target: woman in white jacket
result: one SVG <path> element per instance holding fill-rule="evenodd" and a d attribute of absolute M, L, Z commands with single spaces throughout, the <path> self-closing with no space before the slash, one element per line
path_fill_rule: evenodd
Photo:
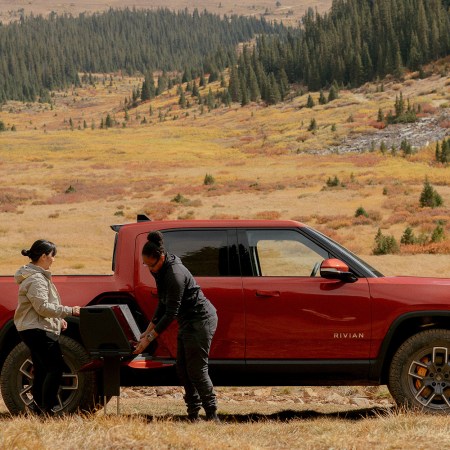
<path fill-rule="evenodd" d="M 80 312 L 80 306 L 69 307 L 61 305 L 59 294 L 51 279 L 51 274 L 49 270 L 55 258 L 57 250 L 55 244 L 46 240 L 39 240 L 33 243 L 29 250 L 22 250 L 22 255 L 29 257 L 32 262 L 21 267 L 15 274 L 15 279 L 19 286 L 18 305 L 13 320 L 23 342 L 29 347 L 33 364 L 33 383 L 32 390 L 34 402 L 29 407 L 31 411 L 40 414 L 53 414 L 53 408 L 57 403 L 57 396 L 62 376 L 64 363 L 59 342 L 60 332 L 66 329 L 67 323 L 63 318 L 70 315 L 79 316 Z"/>

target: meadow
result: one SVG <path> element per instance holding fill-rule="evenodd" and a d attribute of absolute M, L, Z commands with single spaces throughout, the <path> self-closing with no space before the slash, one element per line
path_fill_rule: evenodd
<path fill-rule="evenodd" d="M 306 109 L 307 94 L 296 96 L 285 103 L 270 107 L 260 105 L 202 108 L 191 99 L 188 109 L 180 109 L 175 89 L 124 113 L 124 99 L 143 82 L 141 78 L 98 74 L 98 83 L 54 93 L 52 105 L 9 102 L 1 107 L 0 118 L 8 130 L 0 134 L 0 274 L 10 275 L 25 262 L 19 251 L 43 236 L 57 243 L 59 250 L 53 273 L 110 273 L 114 233 L 108 228 L 111 224 L 135 221 L 137 213 L 145 213 L 154 219 L 219 219 L 234 218 L 295 219 L 315 227 L 351 249 L 387 275 L 401 274 L 450 277 L 449 223 L 450 201 L 450 168 L 434 162 L 434 142 L 422 143 L 417 132 L 410 137 L 416 151 L 412 156 L 380 152 L 379 108 L 389 112 L 400 92 L 414 104 L 421 104 L 422 117 L 435 119 L 439 131 L 449 134 L 448 111 L 450 103 L 449 61 L 441 61 L 432 76 L 422 80 L 412 73 L 401 83 L 391 80 L 369 84 L 355 91 L 341 91 L 339 99 L 325 105 L 318 105 L 318 93 L 312 93 L 317 105 Z M 363 407 L 345 401 L 336 405 L 336 395 L 348 398 L 348 390 L 339 388 L 311 388 L 313 400 L 304 401 L 304 388 L 293 388 L 280 398 L 260 399 L 245 395 L 240 399 L 221 389 L 219 413 L 224 424 L 186 423 L 181 396 L 123 396 L 121 415 L 72 416 L 41 421 L 30 417 L 11 418 L 0 400 L 0 449 L 83 448 L 243 448 L 386 449 L 443 447 L 449 443 L 449 418 L 395 410 L 384 387 L 374 390 L 358 388 L 359 396 L 371 400 Z M 447 238 L 434 244 L 401 246 L 399 254 L 373 256 L 374 238 L 378 229 L 399 241 L 407 225 L 412 227 L 416 236 L 429 236 L 440 223 Z M 419 199 L 426 177 L 445 202 L 438 208 L 420 208 Z M 347 140 L 363 138 L 375 143 L 362 151 L 327 151 L 329 144 L 337 148 Z M 109 129 L 99 127 L 109 113 L 116 124 Z M 217 82 L 202 88 L 202 94 L 220 89 Z M 312 117 L 316 119 L 319 128 L 308 132 Z M 354 217 L 361 206 L 368 214 Z"/>
<path fill-rule="evenodd" d="M 45 237 L 57 243 L 60 250 L 54 270 L 58 273 L 109 273 L 113 239 L 110 224 L 135 221 L 137 213 L 144 213 L 153 219 L 223 219 L 234 218 L 295 219 L 317 228 L 357 253 L 387 275 L 400 274 L 435 276 L 450 276 L 449 240 L 450 168 L 434 162 L 435 142 L 416 145 L 415 153 L 405 157 L 379 151 L 381 136 L 377 119 L 378 110 L 391 111 L 398 94 L 421 108 L 423 117 L 434 118 L 441 133 L 449 133 L 450 84 L 448 75 L 441 74 L 448 66 L 448 61 L 442 61 L 435 74 L 423 80 L 412 75 L 402 84 L 387 80 L 382 84 L 368 84 L 355 91 L 341 91 L 338 99 L 325 105 L 318 105 L 318 93 L 311 93 L 317 105 L 306 109 L 307 94 L 296 96 L 284 103 L 269 107 L 257 104 L 222 106 L 210 111 L 187 96 L 190 106 L 186 109 L 180 109 L 175 88 L 124 113 L 124 102 L 143 79 L 99 74 L 97 83 L 53 94 L 53 105 L 10 102 L 1 107 L 0 116 L 8 131 L 0 133 L 0 274 L 12 274 L 23 261 L 20 250 L 38 238 Z M 428 244 L 401 246 L 399 255 L 373 256 L 374 239 L 378 229 L 399 241 L 407 225 Z M 425 179 L 430 181 L 445 203 L 438 208 L 420 207 L 419 200 Z M 363 151 L 326 151 L 330 147 L 361 136 L 372 143 Z M 446 239 L 430 244 L 430 237 L 440 223 Z M 221 88 L 216 81 L 201 89 L 202 95 Z M 114 127 L 100 129 L 108 113 L 113 118 Z M 317 130 L 308 131 L 312 118 L 317 119 Z M 419 140 L 420 132 L 410 138 L 412 146 Z M 358 208 L 363 208 L 365 214 L 356 217 Z"/>
<path fill-rule="evenodd" d="M 135 391 L 123 389 L 119 416 L 116 411 L 114 399 L 109 403 L 106 416 L 103 411 L 87 416 L 78 415 L 40 420 L 31 416 L 10 417 L 0 399 L 0 449 L 85 449 L 89 448 L 118 449 L 174 448 L 179 449 L 193 448 L 230 449 L 290 448 L 309 449 L 400 449 L 409 448 L 424 449 L 430 446 L 445 447 L 449 442 L 450 425 L 447 417 L 424 415 L 418 412 L 396 410 L 390 405 L 365 407 L 336 405 L 319 395 L 307 403 L 298 400 L 302 388 L 278 388 L 279 395 L 272 396 L 270 401 L 258 400 L 258 390 L 233 388 L 218 388 L 220 425 L 203 421 L 192 424 L 186 421 L 181 393 L 177 396 L 163 395 L 157 398 L 136 394 Z M 362 396 L 383 394 L 383 390 L 354 388 Z M 315 388 L 335 392 L 334 397 L 350 392 L 352 388 Z"/>

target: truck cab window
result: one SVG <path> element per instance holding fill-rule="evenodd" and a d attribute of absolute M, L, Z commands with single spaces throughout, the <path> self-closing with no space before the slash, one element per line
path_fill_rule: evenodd
<path fill-rule="evenodd" d="M 194 276 L 205 276 L 213 277 L 229 275 L 228 241 L 226 230 L 175 230 L 171 231 L 163 232 L 165 245 L 168 252 L 177 255 L 181 259 L 183 263 Z"/>

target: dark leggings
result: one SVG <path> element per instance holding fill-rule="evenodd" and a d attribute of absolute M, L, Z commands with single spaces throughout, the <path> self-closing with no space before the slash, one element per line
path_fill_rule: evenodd
<path fill-rule="evenodd" d="M 47 412 L 51 411 L 51 408 L 58 404 L 57 396 L 62 377 L 64 363 L 61 350 L 59 343 L 59 336 L 53 333 L 38 329 L 31 329 L 19 332 L 21 338 L 30 350 L 33 367 L 33 372 L 34 376 L 32 390 L 34 400 L 40 408 Z"/>
<path fill-rule="evenodd" d="M 209 352 L 212 339 L 217 326 L 217 315 L 215 314 L 205 320 L 195 321 L 187 324 L 180 328 L 178 336 L 177 363 L 177 372 L 185 390 L 185 400 L 188 414 L 194 414 L 198 412 L 202 406 L 208 414 L 215 411 L 217 407 L 216 397 L 212 383 L 208 373 L 208 364 Z"/>

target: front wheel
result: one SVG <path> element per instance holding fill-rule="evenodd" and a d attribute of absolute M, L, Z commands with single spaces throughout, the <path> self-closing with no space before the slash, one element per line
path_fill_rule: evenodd
<path fill-rule="evenodd" d="M 59 341 L 63 355 L 65 366 L 63 377 L 58 394 L 58 403 L 53 407 L 53 411 L 57 414 L 70 413 L 78 411 L 92 411 L 96 405 L 95 401 L 97 388 L 95 372 L 77 372 L 80 367 L 90 361 L 88 353 L 77 341 L 65 336 L 61 336 Z M 28 347 L 21 341 L 11 352 L 5 360 L 1 374 L 1 391 L 3 399 L 9 411 L 13 414 L 18 414 L 25 411 L 25 407 L 33 401 L 31 390 L 33 382 L 33 366 Z"/>
<path fill-rule="evenodd" d="M 411 337 L 402 344 L 395 354 L 390 367 L 388 387 L 397 404 L 411 408 L 417 408 L 430 413 L 450 413 L 450 331 L 442 329 L 422 331 Z"/>

